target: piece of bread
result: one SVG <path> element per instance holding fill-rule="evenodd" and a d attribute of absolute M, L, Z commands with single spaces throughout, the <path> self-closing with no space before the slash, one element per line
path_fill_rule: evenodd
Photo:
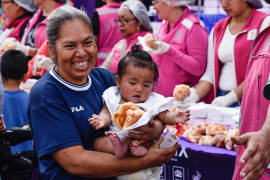
<path fill-rule="evenodd" d="M 215 136 L 218 132 L 227 130 L 229 129 L 225 126 L 217 123 L 211 123 L 211 125 L 210 123 L 206 129 L 206 135 L 214 136 L 214 134 Z"/>
<path fill-rule="evenodd" d="M 188 95 L 189 97 L 190 92 L 190 88 L 189 86 L 184 84 L 179 84 L 181 85 L 176 85 L 173 92 L 173 96 L 176 101 L 183 101 Z"/>
<path fill-rule="evenodd" d="M 143 114 L 144 112 L 140 107 L 135 104 L 131 102 L 125 102 L 127 103 L 123 103 L 116 113 L 113 116 L 112 121 L 116 123 L 117 127 L 121 130 L 123 130 L 128 127 L 137 122 Z"/>
<path fill-rule="evenodd" d="M 155 49 L 153 50 L 157 49 L 157 47 L 155 43 L 156 39 L 157 40 L 155 36 L 153 34 L 149 33 L 147 33 L 144 37 L 144 39 L 143 39 L 146 45 L 152 49 Z"/>
<path fill-rule="evenodd" d="M 182 136 L 186 138 L 187 140 L 188 141 L 194 143 L 198 143 L 202 135 L 200 133 L 196 132 L 196 128 L 191 126 L 192 127 L 190 127 L 184 132 Z"/>
<path fill-rule="evenodd" d="M 231 150 L 234 148 L 233 145 L 232 140 L 231 142 L 231 137 L 235 137 L 239 135 L 239 129 L 237 128 L 233 128 L 235 129 L 231 129 L 227 131 L 227 135 L 224 141 L 226 149 Z"/>
<path fill-rule="evenodd" d="M 214 137 L 214 140 L 213 145 L 217 146 L 215 147 L 220 147 L 221 148 L 225 147 L 225 141 L 226 135 L 225 131 L 220 131 L 219 133 L 218 131 Z"/>
<path fill-rule="evenodd" d="M 203 135 L 199 134 L 193 133 L 195 134 L 189 134 L 186 138 L 189 142 L 196 143 L 198 143 L 200 139 L 202 136 Z"/>
<path fill-rule="evenodd" d="M 199 141 L 200 146 L 201 145 L 205 145 L 212 146 L 214 143 L 214 137 L 212 136 L 201 136 L 200 140 Z"/>

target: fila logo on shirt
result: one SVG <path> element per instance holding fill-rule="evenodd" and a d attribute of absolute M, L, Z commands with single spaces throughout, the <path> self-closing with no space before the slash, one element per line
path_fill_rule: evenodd
<path fill-rule="evenodd" d="M 79 112 L 83 110 L 84 110 L 83 106 L 78 106 L 80 107 L 71 107 L 72 112 Z"/>

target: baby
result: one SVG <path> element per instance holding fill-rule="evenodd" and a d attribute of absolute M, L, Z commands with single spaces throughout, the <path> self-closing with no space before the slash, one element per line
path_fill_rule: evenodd
<path fill-rule="evenodd" d="M 134 45 L 129 53 L 125 57 L 121 59 L 118 65 L 118 70 L 116 78 L 116 82 L 117 86 L 108 89 L 103 93 L 104 106 L 99 115 L 93 115 L 93 117 L 88 120 L 93 127 L 97 129 L 108 127 L 111 123 L 112 117 L 123 103 L 130 102 L 134 103 L 144 110 L 153 112 L 152 117 L 156 117 L 165 124 L 169 124 L 172 125 L 178 123 L 183 123 L 189 119 L 189 111 L 182 112 L 178 111 L 169 111 L 168 109 L 172 106 L 173 98 L 166 98 L 156 93 L 152 92 L 153 87 L 159 76 L 157 67 L 148 53 L 139 49 L 139 45 Z M 98 151 L 113 153 L 120 158 L 124 156 L 128 150 L 129 146 L 131 154 L 135 156 L 144 156 L 147 152 L 147 144 L 150 146 L 149 142 L 144 142 L 135 140 L 131 140 L 127 137 L 118 137 L 115 131 L 120 131 L 120 128 L 113 122 L 110 128 L 114 131 L 109 131 L 104 134 L 108 137 L 104 138 L 109 138 L 113 146 L 104 143 L 103 137 L 96 140 L 95 145 L 95 149 Z M 144 147 L 140 145 L 144 143 Z M 110 150 L 112 146 L 114 150 Z"/>

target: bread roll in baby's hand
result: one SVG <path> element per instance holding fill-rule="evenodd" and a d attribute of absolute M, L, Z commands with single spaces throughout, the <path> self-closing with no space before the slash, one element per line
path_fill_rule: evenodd
<path fill-rule="evenodd" d="M 125 102 L 127 103 L 123 103 L 116 113 L 113 116 L 112 121 L 116 123 L 117 127 L 121 130 L 123 130 L 136 123 L 140 118 L 142 116 L 144 112 L 140 107 L 135 104 L 131 102 Z"/>
<path fill-rule="evenodd" d="M 183 101 L 188 95 L 189 97 L 190 92 L 190 88 L 189 86 L 184 84 L 179 84 L 181 85 L 176 85 L 173 92 L 173 96 L 176 101 Z"/>
<path fill-rule="evenodd" d="M 147 46 L 154 50 L 158 49 L 157 48 L 157 46 L 155 42 L 157 41 L 157 39 L 153 34 L 149 33 L 147 33 L 144 37 L 144 41 Z"/>

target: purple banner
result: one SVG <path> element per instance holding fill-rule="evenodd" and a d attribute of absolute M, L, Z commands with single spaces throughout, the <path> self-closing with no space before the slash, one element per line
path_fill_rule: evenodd
<path fill-rule="evenodd" d="M 74 4 L 75 7 L 79 9 L 83 8 L 84 9 L 85 9 L 89 17 L 91 17 L 92 12 L 95 10 L 95 1 L 93 0 L 73 0 Z"/>
<path fill-rule="evenodd" d="M 229 151 L 223 148 L 217 148 L 213 146 L 202 146 L 197 143 L 192 143 L 188 142 L 182 137 L 179 141 L 179 147 L 176 154 L 171 160 L 171 161 L 161 166 L 160 180 L 227 180 L 232 179 L 234 168 L 236 153 L 235 151 Z"/>

